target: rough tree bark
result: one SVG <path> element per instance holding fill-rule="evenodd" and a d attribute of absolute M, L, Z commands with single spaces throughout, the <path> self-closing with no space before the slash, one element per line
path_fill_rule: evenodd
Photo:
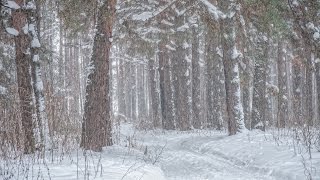
<path fill-rule="evenodd" d="M 160 87 L 160 96 L 161 104 L 162 120 L 162 124 L 163 128 L 167 130 L 171 129 L 175 129 L 174 112 L 173 95 L 173 89 L 171 81 L 171 76 L 172 72 L 171 71 L 170 52 L 168 52 L 165 46 L 166 46 L 166 40 L 162 39 L 159 44 L 159 50 L 158 54 L 159 60 L 159 65 Z"/>
<path fill-rule="evenodd" d="M 285 50 L 285 46 L 284 42 L 281 41 L 283 40 L 279 40 L 278 43 L 278 61 L 277 59 L 278 67 L 278 86 L 279 90 L 278 99 L 278 110 L 277 123 L 277 127 L 282 128 L 284 128 L 286 125 L 286 120 L 288 116 L 288 97 L 287 78 L 287 73 L 286 68 L 287 70 L 286 61 Z"/>
<path fill-rule="evenodd" d="M 20 106 L 22 122 L 22 126 L 24 133 L 24 153 L 29 154 L 35 152 L 35 143 L 34 128 L 35 124 L 34 124 L 32 116 L 33 112 L 33 107 L 34 105 L 32 100 L 33 94 L 32 83 L 32 79 L 30 71 L 31 67 L 32 59 L 31 52 L 27 53 L 31 45 L 31 40 L 28 33 L 24 33 L 23 27 L 25 27 L 28 23 L 28 15 L 26 11 L 22 11 L 22 9 L 12 10 L 12 22 L 13 28 L 20 33 L 14 38 L 15 42 L 16 60 L 15 58 L 17 70 L 18 91 L 20 102 Z M 15 2 L 21 7 L 25 4 L 23 0 L 16 0 Z"/>
<path fill-rule="evenodd" d="M 317 118 L 318 116 L 318 121 L 316 122 L 319 127 L 320 125 L 320 53 L 319 51 L 316 59 L 315 61 L 316 63 L 316 78 L 317 94 L 317 108 L 318 114 Z"/>
<path fill-rule="evenodd" d="M 265 123 L 266 119 L 265 115 L 266 105 L 266 72 L 268 57 L 268 53 L 269 41 L 266 35 L 262 35 L 259 39 L 257 49 L 256 49 L 258 53 L 258 57 L 255 58 L 255 72 L 253 84 L 254 85 L 253 90 L 252 114 L 251 129 L 257 129 L 265 130 Z"/>
<path fill-rule="evenodd" d="M 91 60 L 94 67 L 93 72 L 88 76 L 89 81 L 86 90 L 87 95 L 85 105 L 85 113 L 84 111 L 81 145 L 84 149 L 96 151 L 101 151 L 103 146 L 112 145 L 112 141 L 110 111 L 109 82 L 109 68 L 110 52 L 112 41 L 112 30 L 115 16 L 117 0 L 108 0 L 99 8 L 97 31 L 95 37 L 92 58 Z"/>
<path fill-rule="evenodd" d="M 193 112 L 192 117 L 193 127 L 197 129 L 200 129 L 202 125 L 201 124 L 201 98 L 200 89 L 201 91 L 200 82 L 200 77 L 201 79 L 200 72 L 200 68 L 199 49 L 199 40 L 198 33 L 194 27 L 192 30 L 192 37 L 193 35 L 192 44 L 192 104 Z"/>
<path fill-rule="evenodd" d="M 222 58 L 223 54 L 221 47 L 219 46 L 220 42 L 219 26 L 210 22 L 207 26 L 206 43 L 206 47 L 205 49 L 206 53 L 207 75 L 207 123 L 209 128 L 221 129 L 223 121 L 223 113 L 222 98 L 223 86 L 222 82 L 224 73 L 223 68 L 223 63 Z"/>
<path fill-rule="evenodd" d="M 221 30 L 222 36 L 223 58 L 224 69 L 225 79 L 226 99 L 227 103 L 228 123 L 228 129 L 229 135 L 233 135 L 239 132 L 243 132 L 246 128 L 244 122 L 244 115 L 242 102 L 241 98 L 240 81 L 239 65 L 240 59 L 240 54 L 237 49 L 236 40 L 236 23 L 237 3 L 232 0 L 227 0 L 220 2 L 222 10 L 227 13 L 226 18 L 222 20 L 222 26 Z"/>
<path fill-rule="evenodd" d="M 294 57 L 292 62 L 293 70 L 293 103 L 294 117 L 294 121 L 295 125 L 299 125 L 299 126 L 303 125 L 302 119 L 303 115 L 302 104 L 302 100 L 303 80 L 303 63 L 302 58 L 303 60 L 302 53 L 303 55 L 302 49 L 302 45 L 298 40 L 294 39 L 292 41 L 294 49 L 293 48 Z"/>
<path fill-rule="evenodd" d="M 304 122 L 310 126 L 313 126 L 314 111 L 313 104 L 313 95 L 314 97 L 313 90 L 313 81 L 314 67 L 313 63 L 314 59 L 314 55 L 315 55 L 312 49 L 311 48 L 312 46 L 309 44 L 305 45 L 310 48 L 307 48 L 305 56 L 306 57 L 306 79 L 305 83 L 306 93 L 306 122 Z"/>
<path fill-rule="evenodd" d="M 158 86 L 159 79 L 158 67 L 159 69 L 158 63 L 159 65 L 157 58 L 154 59 L 149 61 L 149 75 L 150 73 L 149 80 L 150 84 L 151 98 L 152 116 L 153 127 L 156 128 L 160 128 L 162 123 L 161 122 L 161 117 L 160 98 L 160 92 Z"/>
<path fill-rule="evenodd" d="M 45 100 L 44 93 L 44 88 L 41 76 L 42 76 L 40 64 L 40 56 L 39 54 L 41 45 L 40 44 L 40 30 L 39 11 L 40 1 L 29 1 L 26 3 L 30 6 L 28 14 L 29 32 L 31 39 L 31 47 L 30 49 L 33 63 L 32 64 L 32 74 L 33 86 L 35 97 L 35 104 L 36 110 L 37 120 L 40 136 L 40 140 L 39 144 L 45 148 L 51 148 L 51 144 L 49 134 L 48 120 L 46 110 Z"/>

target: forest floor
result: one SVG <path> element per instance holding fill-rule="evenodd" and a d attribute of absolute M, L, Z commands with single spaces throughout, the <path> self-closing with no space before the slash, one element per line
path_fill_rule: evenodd
<path fill-rule="evenodd" d="M 38 160 L 27 156 L 23 160 L 7 162 L 2 161 L 0 167 L 0 177 L 10 177 L 13 179 L 44 179 L 61 180 L 90 179 L 119 180 L 123 179 L 128 180 L 136 180 L 140 179 L 147 180 L 300 180 L 307 179 L 307 175 L 312 176 L 312 180 L 320 180 L 320 152 L 314 149 L 312 151 L 313 158 L 310 160 L 305 148 L 294 141 L 286 132 L 270 131 L 264 133 L 260 131 L 254 131 L 233 136 L 227 136 L 226 132 L 222 132 L 201 130 L 184 132 L 170 131 L 135 131 L 131 124 L 122 125 L 118 140 L 118 144 L 104 149 L 103 153 L 97 153 L 87 152 L 86 156 L 80 150 L 62 154 L 57 152 L 51 156 L 47 156 L 45 166 L 42 160 L 38 163 L 42 164 L 37 166 Z M 8 173 L 3 173 L 6 168 Z"/>

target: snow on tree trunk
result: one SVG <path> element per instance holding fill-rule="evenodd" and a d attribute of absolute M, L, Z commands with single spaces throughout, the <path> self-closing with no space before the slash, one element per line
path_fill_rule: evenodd
<path fill-rule="evenodd" d="M 315 53 L 310 49 L 306 51 L 307 55 L 306 53 L 307 60 L 306 58 L 306 95 L 306 121 L 305 123 L 310 126 L 314 125 L 313 124 L 314 113 L 313 102 L 313 96 L 314 98 L 313 89 L 313 83 L 314 65 L 313 66 L 314 57 Z M 312 47 L 310 46 L 306 45 L 308 46 L 306 47 Z"/>
<path fill-rule="evenodd" d="M 278 100 L 278 108 L 277 127 L 282 128 L 283 128 L 287 125 L 288 109 L 288 98 L 287 77 L 287 73 L 286 69 L 287 69 L 286 63 L 285 48 L 285 43 L 280 40 L 278 42 L 278 85 L 279 89 Z"/>
<path fill-rule="evenodd" d="M 127 101 L 125 89 L 127 83 L 126 82 L 126 69 L 125 62 L 122 60 L 118 60 L 119 64 L 118 80 L 117 84 L 118 92 L 118 108 L 119 114 L 125 118 L 126 121 L 127 117 L 127 107 L 125 107 L 130 105 L 126 103 L 128 102 Z"/>
<path fill-rule="evenodd" d="M 188 56 L 189 52 L 188 51 L 189 45 L 187 41 L 188 34 L 187 33 L 185 27 L 187 24 L 185 14 L 183 14 L 185 8 L 181 2 L 176 4 L 175 14 L 176 30 L 174 38 L 174 42 L 176 46 L 176 50 L 174 53 L 173 63 L 174 67 L 174 76 L 175 98 L 176 112 L 177 122 L 177 126 L 182 132 L 191 128 L 190 120 L 191 116 L 189 98 L 189 89 L 188 87 L 191 73 L 189 69 Z"/>
<path fill-rule="evenodd" d="M 256 34 L 256 30 L 253 26 L 249 21 L 249 17 L 245 16 L 241 16 L 239 17 L 240 21 L 237 23 L 240 25 L 238 25 L 240 29 L 238 45 L 240 49 L 239 49 L 243 55 L 243 59 L 242 60 L 243 64 L 241 70 L 241 79 L 242 99 L 243 103 L 244 113 L 245 124 L 247 128 L 250 128 L 252 111 L 252 93 L 254 66 L 253 60 L 254 58 L 254 44 L 253 39 L 255 38 Z M 243 8 L 241 14 L 245 14 Z"/>
<path fill-rule="evenodd" d="M 145 91 L 145 87 L 146 87 L 144 83 L 145 83 L 144 79 L 145 75 L 145 66 L 143 65 L 138 65 L 137 70 L 138 72 L 137 77 L 138 99 L 138 103 L 139 121 L 139 128 L 146 129 L 150 129 L 152 125 L 151 125 L 150 121 L 147 121 L 147 112 Z"/>
<path fill-rule="evenodd" d="M 266 107 L 266 72 L 268 57 L 268 53 L 269 41 L 266 35 L 262 33 L 258 40 L 258 45 L 256 50 L 258 55 L 255 59 L 255 71 L 253 85 L 254 85 L 253 90 L 252 120 L 251 125 L 251 129 L 257 129 L 265 130 L 265 123 L 266 119 L 265 115 Z"/>
<path fill-rule="evenodd" d="M 192 37 L 193 35 L 192 44 L 192 106 L 193 112 L 192 117 L 193 127 L 197 129 L 199 129 L 202 127 L 201 122 L 201 98 L 200 89 L 201 91 L 200 82 L 200 77 L 201 79 L 200 72 L 200 68 L 199 49 L 199 36 L 197 31 L 194 27 L 192 30 Z"/>
<path fill-rule="evenodd" d="M 158 50 L 157 54 L 159 61 L 159 77 L 160 81 L 159 85 L 160 91 L 160 104 L 161 108 L 162 126 L 164 129 L 169 130 L 175 129 L 175 109 L 174 96 L 174 92 L 173 77 L 174 79 L 172 56 L 175 50 L 176 49 L 171 47 L 170 36 L 166 34 L 161 34 L 160 32 L 159 37 Z M 166 24 L 160 22 L 167 21 L 170 23 L 169 17 L 168 19 L 169 14 L 168 12 L 164 12 L 159 15 L 158 23 L 160 21 L 159 27 L 161 30 L 165 30 L 168 28 Z M 163 6 L 167 4 L 166 0 L 160 0 L 159 5 Z"/>
<path fill-rule="evenodd" d="M 159 77 L 158 71 L 159 65 L 159 64 L 157 56 L 158 56 L 156 53 L 156 57 L 149 60 L 148 64 L 149 66 L 149 75 L 150 73 L 149 79 L 150 89 L 151 103 L 152 123 L 154 128 L 160 128 L 161 126 L 161 118 L 160 99 L 160 92 L 158 87 Z"/>
<path fill-rule="evenodd" d="M 111 44 L 112 32 L 116 9 L 116 0 L 104 1 L 104 4 L 99 8 L 97 30 L 95 37 L 92 58 L 91 60 L 94 67 L 93 72 L 89 76 L 89 81 L 86 90 L 87 96 L 86 94 L 85 110 L 83 119 L 84 123 L 81 142 L 81 147 L 82 147 L 88 150 L 101 151 L 103 146 L 112 145 L 112 134 L 110 114 L 109 79 L 109 65 Z"/>
<path fill-rule="evenodd" d="M 316 82 L 317 89 L 316 87 L 317 91 L 317 101 L 318 99 L 317 103 L 318 121 L 315 123 L 317 123 L 316 125 L 320 126 L 320 52 L 319 52 L 317 57 L 315 61 L 316 65 L 316 81 L 317 83 Z M 319 138 L 319 146 L 320 144 L 320 136 Z"/>
<path fill-rule="evenodd" d="M 39 12 L 37 8 L 38 4 L 36 6 L 35 1 L 29 1 L 27 4 L 31 7 L 30 10 L 28 19 L 29 25 L 29 32 L 32 39 L 31 44 L 32 68 L 32 75 L 36 106 L 36 111 L 38 124 L 40 131 L 40 136 L 41 138 L 39 143 L 46 149 L 50 149 L 52 144 L 50 139 L 48 121 L 46 110 L 44 92 L 44 88 L 41 76 L 41 71 L 39 55 L 40 47 L 40 43 L 39 36 L 40 38 L 39 29 Z"/>
<path fill-rule="evenodd" d="M 301 49 L 301 44 L 297 44 L 300 43 L 295 41 L 293 43 L 294 58 L 292 62 L 293 70 L 293 83 L 292 81 L 293 87 L 293 97 L 294 97 L 293 101 L 294 121 L 295 124 L 301 126 L 303 125 L 302 118 L 303 120 L 302 100 L 303 80 L 303 56 L 302 58 L 303 53 Z"/>
<path fill-rule="evenodd" d="M 226 17 L 223 19 L 221 32 L 222 32 L 223 61 L 224 66 L 226 97 L 227 104 L 228 122 L 228 127 L 229 135 L 233 135 L 239 132 L 244 132 L 246 129 L 244 122 L 244 115 L 242 102 L 241 98 L 240 81 L 240 76 L 239 67 L 240 59 L 241 55 L 237 49 L 236 38 L 236 15 L 239 8 L 237 3 L 232 0 L 227 0 L 219 3 L 221 3 L 222 10 L 226 13 Z"/>
<path fill-rule="evenodd" d="M 22 126 L 24 133 L 24 153 L 29 154 L 34 153 L 35 149 L 35 132 L 39 132 L 33 128 L 35 127 L 33 117 L 33 99 L 32 101 L 33 95 L 32 87 L 31 68 L 32 58 L 30 50 L 31 46 L 31 41 L 30 37 L 28 33 L 28 28 L 24 32 L 24 27 L 28 27 L 28 15 L 25 11 L 16 10 L 12 10 L 12 22 L 13 28 L 17 30 L 20 33 L 14 37 L 15 42 L 16 60 L 15 58 L 17 70 L 18 89 L 20 102 L 20 106 L 22 122 Z M 16 3 L 21 6 L 23 5 L 23 1 L 15 0 Z"/>
<path fill-rule="evenodd" d="M 207 123 L 209 128 L 214 128 L 221 129 L 223 121 L 223 115 L 224 111 L 222 102 L 223 98 L 222 98 L 224 90 L 223 85 L 224 87 L 224 82 L 223 76 L 224 78 L 223 63 L 223 53 L 220 44 L 220 39 L 219 26 L 215 23 L 210 23 L 207 25 L 206 42 L 206 53 L 207 75 Z M 209 22 L 211 21 L 206 21 Z"/>
<path fill-rule="evenodd" d="M 170 58 L 171 53 L 166 47 L 166 40 L 162 39 L 159 44 L 159 50 L 158 55 L 159 61 L 159 65 L 160 87 L 160 96 L 161 104 L 162 120 L 162 124 L 163 128 L 167 130 L 171 129 L 175 129 L 174 108 L 173 98 L 174 96 L 172 81 L 172 70 Z"/>

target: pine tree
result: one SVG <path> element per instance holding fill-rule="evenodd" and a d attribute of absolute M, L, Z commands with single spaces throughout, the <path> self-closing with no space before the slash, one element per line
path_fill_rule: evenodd
<path fill-rule="evenodd" d="M 85 105 L 81 146 L 86 149 L 97 151 L 101 151 L 103 146 L 112 145 L 112 136 L 111 134 L 112 128 L 110 116 L 110 112 L 109 81 L 110 83 L 109 74 L 109 68 L 110 52 L 112 41 L 112 29 L 115 18 L 116 6 L 116 0 L 105 1 L 99 9 L 97 25 L 97 32 L 95 36 L 92 58 L 92 64 L 94 67 L 93 72 L 89 76 L 89 80 L 86 91 L 87 95 Z"/>

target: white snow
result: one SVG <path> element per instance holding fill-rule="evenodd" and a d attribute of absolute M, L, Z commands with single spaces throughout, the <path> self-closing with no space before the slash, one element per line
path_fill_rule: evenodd
<path fill-rule="evenodd" d="M 38 68 L 36 68 L 36 87 L 38 91 L 42 92 L 44 88 L 43 83 L 41 77 L 41 70 Z"/>
<path fill-rule="evenodd" d="M 138 20 L 145 21 L 151 18 L 152 16 L 153 18 L 153 13 L 151 12 L 144 12 L 140 14 L 136 14 L 132 16 L 132 20 Z"/>
<path fill-rule="evenodd" d="M 36 9 L 36 5 L 32 2 L 30 0 L 27 4 L 26 9 L 36 10 L 34 9 Z"/>
<path fill-rule="evenodd" d="M 34 24 L 30 24 L 29 27 L 29 31 L 34 32 L 35 30 L 35 25 Z"/>
<path fill-rule="evenodd" d="M 37 48 L 41 47 L 41 45 L 38 38 L 33 38 L 31 43 L 31 47 Z"/>
<path fill-rule="evenodd" d="M 188 77 L 186 76 L 189 76 L 189 69 L 187 69 L 184 75 L 184 76 Z"/>
<path fill-rule="evenodd" d="M 313 23 L 312 22 L 308 22 L 306 25 L 306 26 L 308 29 L 312 29 L 312 31 L 315 27 Z"/>
<path fill-rule="evenodd" d="M 39 55 L 34 55 L 33 58 L 33 62 L 39 62 Z"/>
<path fill-rule="evenodd" d="M 8 33 L 14 36 L 18 36 L 19 34 L 19 32 L 17 30 L 13 28 L 7 27 L 6 29 L 7 33 Z"/>
<path fill-rule="evenodd" d="M 7 1 L 7 2 L 6 6 L 12 9 L 16 9 L 14 10 L 20 9 L 20 6 L 14 1 L 9 1 L 11 0 Z"/>
<path fill-rule="evenodd" d="M 63 180 L 67 179 L 70 180 L 82 179 L 135 180 L 139 179 L 146 180 L 301 180 L 306 179 L 305 173 L 310 167 L 312 170 L 311 175 L 314 180 L 320 180 L 320 173 L 318 173 L 320 165 L 320 153 L 313 150 L 313 160 L 304 159 L 307 168 L 304 168 L 302 160 L 306 157 L 305 151 L 300 147 L 300 152 L 297 151 L 298 145 L 294 144 L 290 136 L 284 136 L 283 134 L 277 142 L 274 137 L 280 135 L 276 133 L 286 134 L 273 129 L 265 133 L 257 130 L 239 134 L 234 136 L 227 136 L 226 132 L 222 132 L 203 130 L 196 130 L 184 132 L 155 130 L 153 131 L 137 131 L 133 130 L 133 125 L 129 124 L 121 125 L 120 139 L 118 140 L 121 144 L 105 148 L 102 153 L 84 152 L 80 150 L 62 155 L 57 152 L 50 156 L 45 161 L 47 165 L 31 164 L 31 157 L 25 157 L 24 160 L 17 160 L 6 164 L 0 160 L 0 169 L 5 166 L 14 176 L 18 176 L 18 171 L 22 180 L 27 174 L 31 180 L 40 176 L 45 179 Z M 24 166 L 29 166 L 29 171 L 25 172 Z"/>
<path fill-rule="evenodd" d="M 219 9 L 207 0 L 200 0 L 200 2 L 202 2 L 207 8 L 210 13 L 211 14 L 212 14 L 215 19 L 216 20 L 223 19 L 225 18 L 225 14 L 219 10 L 217 10 Z"/>
<path fill-rule="evenodd" d="M 223 51 L 221 47 L 217 47 L 216 49 L 217 55 L 219 55 L 222 59 L 223 55 Z"/>
<path fill-rule="evenodd" d="M 299 2 L 297 0 L 293 0 L 292 3 L 294 6 L 299 6 Z"/>
<path fill-rule="evenodd" d="M 237 11 L 230 11 L 227 15 L 229 19 L 233 18 L 235 16 L 236 12 Z"/>
<path fill-rule="evenodd" d="M 242 53 L 238 51 L 236 46 L 234 46 L 232 50 L 231 57 L 231 59 L 236 60 L 234 59 L 238 59 L 237 58 L 242 56 Z"/>
<path fill-rule="evenodd" d="M 188 24 L 189 23 L 185 23 L 185 24 L 177 28 L 177 31 L 183 32 L 189 29 L 190 28 Z"/>
<path fill-rule="evenodd" d="M 313 35 L 313 39 L 316 40 L 318 40 L 320 37 L 320 36 L 319 32 L 315 32 Z"/>
<path fill-rule="evenodd" d="M 293 148 L 292 139 L 283 136 L 280 142 L 275 142 L 274 137 L 277 130 L 264 133 L 261 131 L 253 131 L 232 136 L 227 136 L 225 132 L 218 132 L 202 130 L 197 131 L 185 132 L 168 131 L 162 132 L 132 132 L 125 135 L 128 137 L 134 135 L 138 144 L 140 143 L 148 149 L 150 153 L 159 152 L 162 147 L 165 147 L 157 165 L 163 170 L 166 179 L 171 180 L 178 180 L 182 179 L 191 180 L 203 180 L 207 179 L 214 180 L 301 180 L 306 179 L 302 162 L 302 156 L 305 156 L 304 152 L 296 155 Z M 320 179 L 320 174 L 316 172 L 320 166 L 320 153 L 314 152 L 314 160 L 312 161 L 314 169 L 313 174 L 313 179 Z M 311 162 L 307 159 L 307 165 Z M 127 126 L 122 129 L 130 128 Z"/>
<path fill-rule="evenodd" d="M 262 38 L 264 42 L 267 42 L 268 41 L 268 37 L 265 35 L 263 35 Z"/>
<path fill-rule="evenodd" d="M 177 50 L 173 47 L 169 45 L 165 45 L 166 48 L 172 51 L 173 51 Z"/>
<path fill-rule="evenodd" d="M 4 95 L 7 94 L 7 88 L 0 85 L 0 95 Z"/>
<path fill-rule="evenodd" d="M 28 34 L 29 26 L 27 22 L 24 27 L 22 29 L 24 33 L 24 34 Z"/>
<path fill-rule="evenodd" d="M 169 26 L 173 26 L 174 24 L 164 19 L 161 21 L 161 23 Z"/>

